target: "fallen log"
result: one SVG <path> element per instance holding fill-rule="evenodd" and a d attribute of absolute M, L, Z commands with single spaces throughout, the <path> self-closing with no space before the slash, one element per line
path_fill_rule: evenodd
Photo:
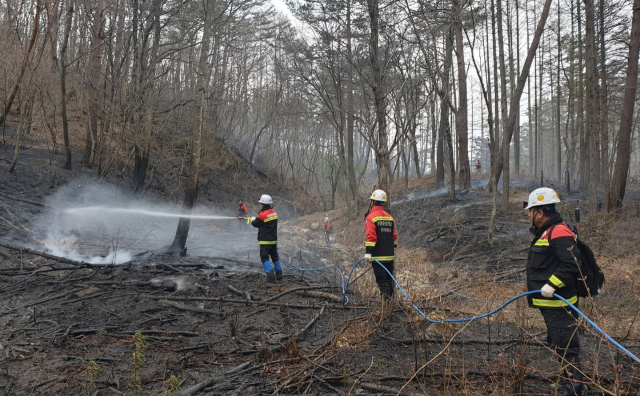
<path fill-rule="evenodd" d="M 327 287 L 328 286 L 312 286 L 308 287 L 303 287 L 286 290 L 278 294 L 268 298 L 263 302 L 265 303 L 270 302 L 282 297 L 282 296 L 295 292 L 301 291 L 305 291 L 319 289 Z"/>
<path fill-rule="evenodd" d="M 228 289 L 233 293 L 242 297 L 245 297 L 247 300 L 247 302 L 254 301 L 260 301 L 260 298 L 258 298 L 251 296 L 249 292 L 240 290 L 231 285 L 228 285 Z"/>
<path fill-rule="evenodd" d="M 337 303 L 340 303 L 344 300 L 340 297 L 329 293 L 306 290 L 302 292 L 303 295 L 311 297 L 327 299 Z"/>

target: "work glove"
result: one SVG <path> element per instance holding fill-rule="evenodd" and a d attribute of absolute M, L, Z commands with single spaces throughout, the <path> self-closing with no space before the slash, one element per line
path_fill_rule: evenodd
<path fill-rule="evenodd" d="M 548 298 L 552 298 L 556 289 L 555 289 L 551 286 L 547 284 L 545 284 L 541 289 L 541 293 L 543 297 Z"/>
<path fill-rule="evenodd" d="M 244 219 L 244 217 L 242 216 L 238 216 L 239 221 L 240 220 Z"/>
<path fill-rule="evenodd" d="M 371 254 L 365 254 L 364 258 L 366 263 L 370 263 L 372 261 L 372 257 Z"/>
<path fill-rule="evenodd" d="M 252 222 L 257 218 L 254 216 L 252 218 L 251 216 L 249 220 L 251 221 L 249 222 Z"/>

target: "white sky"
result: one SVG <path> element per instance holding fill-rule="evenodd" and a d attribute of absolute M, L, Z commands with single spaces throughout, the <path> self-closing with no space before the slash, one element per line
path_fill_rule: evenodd
<path fill-rule="evenodd" d="M 284 2 L 284 0 L 271 0 L 273 5 L 277 10 L 290 17 L 291 17 L 291 13 L 288 8 Z"/>

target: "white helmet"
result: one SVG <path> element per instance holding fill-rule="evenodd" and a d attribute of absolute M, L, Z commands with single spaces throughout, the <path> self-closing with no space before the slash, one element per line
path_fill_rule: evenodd
<path fill-rule="evenodd" d="M 559 195 L 551 188 L 543 187 L 535 190 L 530 194 L 529 199 L 527 203 L 525 208 L 528 209 L 533 207 L 542 206 L 553 204 L 560 203 Z"/>
<path fill-rule="evenodd" d="M 387 201 L 387 194 L 382 190 L 378 189 L 378 190 L 373 191 L 369 199 L 372 200 L 376 201 L 385 202 Z"/>
<path fill-rule="evenodd" d="M 262 204 L 273 204 L 273 201 L 270 195 L 264 194 L 263 194 L 259 200 L 258 202 Z"/>
<path fill-rule="evenodd" d="M 329 218 L 327 217 L 325 217 L 325 222 L 328 222 L 329 220 Z"/>

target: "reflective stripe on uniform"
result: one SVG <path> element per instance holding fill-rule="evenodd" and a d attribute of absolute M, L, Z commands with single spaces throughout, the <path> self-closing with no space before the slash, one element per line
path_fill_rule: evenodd
<path fill-rule="evenodd" d="M 374 247 L 376 246 L 376 242 L 365 242 L 365 247 Z"/>
<path fill-rule="evenodd" d="M 277 243 L 277 241 L 259 241 L 259 245 L 276 245 Z"/>
<path fill-rule="evenodd" d="M 558 288 L 561 288 L 565 286 L 565 284 L 558 278 L 554 275 L 552 275 L 549 279 L 550 282 Z"/>
<path fill-rule="evenodd" d="M 547 240 L 539 240 L 533 245 L 536 246 L 549 246 L 549 241 Z"/>
<path fill-rule="evenodd" d="M 532 305 L 539 307 L 562 307 L 569 306 L 564 301 L 557 299 L 538 299 L 532 298 Z M 572 304 L 576 304 L 578 300 L 577 296 L 565 299 Z"/>
<path fill-rule="evenodd" d="M 375 257 L 372 257 L 372 261 L 374 259 L 381 262 L 392 261 L 394 260 L 394 256 L 379 256 Z"/>
<path fill-rule="evenodd" d="M 371 220 L 374 224 L 375 223 L 378 221 L 384 220 L 385 221 L 393 221 L 393 219 L 392 217 L 384 216 L 378 216 L 380 217 L 375 217 Z"/>
<path fill-rule="evenodd" d="M 278 218 L 277 214 L 276 216 L 269 217 L 262 221 L 265 222 L 269 222 L 273 220 L 277 220 Z"/>

